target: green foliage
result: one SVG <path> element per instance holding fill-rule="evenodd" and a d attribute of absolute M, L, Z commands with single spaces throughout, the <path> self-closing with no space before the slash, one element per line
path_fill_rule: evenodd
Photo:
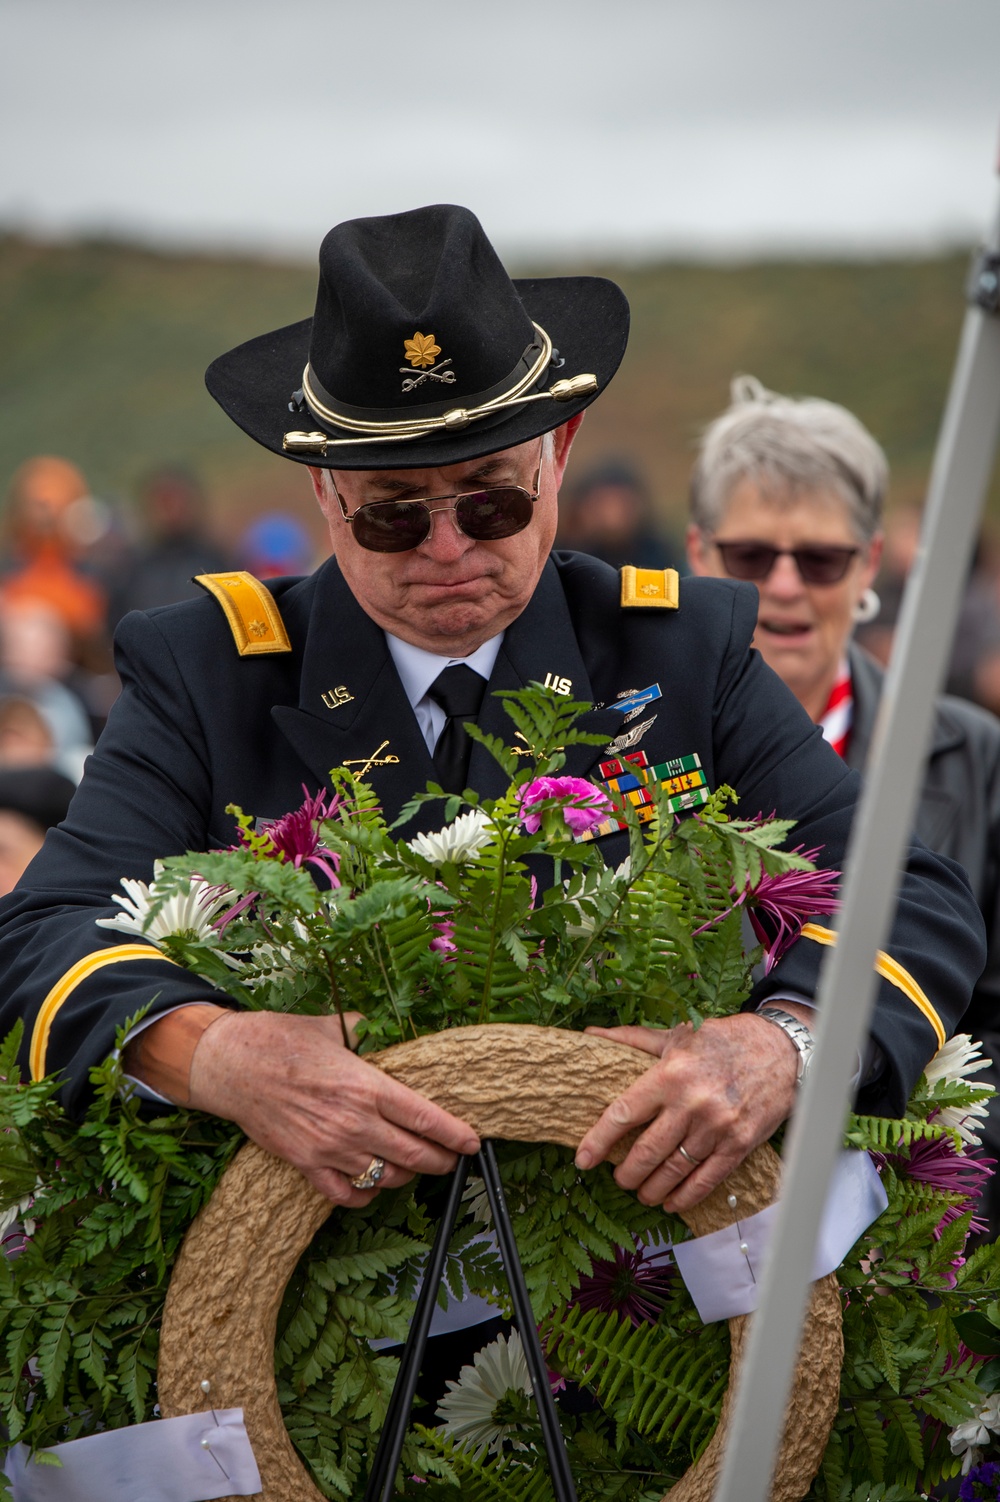
<path fill-rule="evenodd" d="M 969 1217 L 967 1212 L 945 1225 L 945 1214 L 963 1208 L 963 1197 L 905 1177 L 907 1148 L 929 1139 L 951 1140 L 951 1130 L 926 1119 L 933 1092 L 921 1084 L 913 1094 L 906 1119 L 876 1126 L 870 1118 L 850 1117 L 848 1141 L 871 1146 L 873 1133 L 896 1156 L 881 1169 L 889 1203 L 886 1212 L 863 1234 L 837 1273 L 844 1295 L 845 1358 L 841 1386 L 841 1406 L 819 1475 L 808 1496 L 816 1502 L 840 1502 L 855 1497 L 919 1499 L 960 1472 L 961 1461 L 948 1444 L 948 1430 L 967 1421 L 983 1399 L 982 1368 L 961 1350 L 960 1342 L 988 1354 L 1000 1349 L 1000 1249 L 985 1243 L 963 1260 Z"/>
<path fill-rule="evenodd" d="M 362 1011 L 364 1050 L 471 1021 L 524 1022 L 575 1028 L 610 1021 L 667 1027 L 733 1013 L 749 992 L 760 951 L 744 952 L 740 918 L 767 879 L 813 870 L 801 855 L 783 850 L 788 822 L 730 819 L 731 789 L 718 789 L 695 818 L 674 819 L 661 795 L 645 827 L 630 813 L 630 861 L 610 872 L 595 844 L 574 842 L 559 784 L 530 808 L 540 827 L 529 831 L 520 800 L 536 777 L 558 778 L 568 746 L 602 741 L 575 728 L 582 706 L 535 685 L 504 697 L 523 755 L 478 733 L 512 778 L 506 795 L 489 803 L 432 790 L 413 799 L 403 818 L 433 800 L 453 829 L 406 843 L 393 839 L 369 786 L 336 768 L 329 816 L 299 824 L 294 851 L 235 807 L 239 848 L 168 859 L 145 897 L 144 931 L 175 960 L 252 1007 L 317 1015 Z M 0 1045 L 0 1206 L 25 1218 L 23 1249 L 0 1263 L 0 1422 L 37 1452 L 64 1439 L 153 1417 L 158 1330 L 169 1274 L 184 1234 L 240 1141 L 235 1128 L 187 1111 L 156 1115 L 127 1097 L 116 1058 L 93 1071 L 93 1101 L 82 1123 L 66 1120 L 55 1080 L 22 1081 L 18 1070 L 19 1028 Z M 1000 1381 L 1000 1359 L 976 1372 L 959 1339 L 1000 1358 L 1000 1254 L 985 1246 L 962 1262 L 971 1216 L 962 1190 L 909 1177 L 907 1155 L 925 1142 L 960 1143 L 956 1123 L 985 1093 L 964 1079 L 921 1080 L 903 1120 L 851 1116 L 847 1142 L 880 1154 L 890 1209 L 859 1241 L 841 1269 L 847 1346 L 840 1413 L 812 1498 L 900 1502 L 958 1470 L 946 1437 Z M 517 1242 L 550 1365 L 588 1401 L 561 1414 L 582 1502 L 654 1502 L 700 1453 L 716 1424 L 728 1373 L 728 1327 L 702 1325 L 679 1278 L 656 1294 L 657 1319 L 636 1324 L 616 1308 L 580 1309 L 580 1279 L 653 1238 L 686 1235 L 684 1228 L 619 1188 L 607 1164 L 583 1176 L 564 1147 L 506 1143 L 498 1152 Z M 289 1433 L 325 1497 L 341 1502 L 360 1495 L 399 1367 L 397 1354 L 372 1351 L 371 1341 L 403 1341 L 433 1230 L 433 1190 L 383 1192 L 366 1211 L 331 1214 L 291 1278 L 279 1316 L 275 1356 L 278 1391 Z M 417 1409 L 396 1482 L 405 1497 L 541 1502 L 551 1496 L 537 1416 L 525 1392 L 509 1392 L 496 1404 L 507 1439 L 477 1460 Z M 507 1313 L 510 1301 L 473 1185 L 447 1253 L 444 1282 L 452 1298 L 478 1291 Z M 161 935 L 171 898 L 184 896 L 187 922 L 206 883 L 232 896 L 222 919 Z M 541 854 L 551 860 L 555 880 L 538 901 L 528 862 Z M 317 886 L 306 861 L 310 853 L 337 868 L 337 884 Z"/>
<path fill-rule="evenodd" d="M 283 858 L 246 812 L 233 808 L 243 843 L 237 850 L 172 858 L 164 862 L 150 898 L 149 926 L 169 897 L 188 893 L 197 879 L 231 890 L 236 907 L 223 929 L 206 936 L 175 935 L 160 941 L 170 956 L 252 1005 L 282 1010 L 363 1012 L 362 1048 L 381 1047 L 451 1025 L 486 1021 L 575 1027 L 614 1022 L 666 1026 L 730 1012 L 748 995 L 757 952 L 744 954 L 739 913 L 763 877 L 812 869 L 800 855 L 777 848 L 790 832 L 787 821 L 730 820 L 725 811 L 735 794 L 720 788 L 696 819 L 677 820 L 664 809 L 642 829 L 631 807 L 632 855 L 628 872 L 609 872 L 595 843 L 577 843 L 565 816 L 566 793 L 532 802 L 540 827 L 532 833 L 522 817 L 521 795 L 537 777 L 557 777 L 569 746 L 603 741 L 574 727 L 585 706 L 536 685 L 501 696 L 523 745 L 520 758 L 471 727 L 510 772 L 513 782 L 504 797 L 482 805 L 475 793 L 445 798 L 442 816 L 476 825 L 483 837 L 456 859 L 439 845 L 393 841 L 370 789 L 343 769 L 332 774 L 337 803 L 315 834 L 340 871 L 333 890 L 315 887 L 306 868 Z M 540 854 L 551 858 L 556 882 L 538 902 L 527 864 Z M 418 794 L 403 810 L 400 821 L 443 799 L 439 790 Z"/>
<path fill-rule="evenodd" d="M 103 1427 L 115 1427 L 152 1418 L 159 1321 L 171 1267 L 189 1223 L 208 1198 L 240 1137 L 229 1124 L 185 1112 L 144 1120 L 135 1102 L 124 1097 L 119 1062 L 110 1059 L 93 1073 L 94 1101 L 82 1126 L 67 1119 L 56 1099 L 57 1080 L 22 1083 L 16 1061 L 19 1028 L 0 1049 L 0 1175 L 4 1206 L 21 1203 L 21 1214 L 35 1224 L 19 1252 L 0 1263 L 0 1344 L 7 1358 L 0 1365 L 0 1413 L 11 1438 L 40 1448 Z"/>
<path fill-rule="evenodd" d="M 554 1145 L 505 1144 L 498 1150 L 507 1200 L 524 1273 L 536 1318 L 543 1319 L 570 1300 L 581 1276 L 590 1274 L 594 1259 L 612 1260 L 615 1247 L 628 1247 L 646 1235 L 683 1237 L 686 1233 L 681 1222 L 665 1215 L 659 1207 L 644 1207 L 634 1195 L 619 1188 L 608 1165 L 583 1175 L 576 1169 L 571 1151 Z"/>
<path fill-rule="evenodd" d="M 725 1325 L 692 1328 L 689 1320 L 679 1333 L 666 1318 L 652 1325 L 633 1326 L 616 1315 L 570 1307 L 555 1325 L 544 1326 L 548 1354 L 565 1377 L 592 1389 L 606 1412 L 613 1415 L 620 1428 L 634 1429 L 653 1445 L 669 1442 L 672 1449 L 686 1449 L 692 1459 L 705 1444 L 714 1429 L 728 1378 L 728 1332 Z"/>

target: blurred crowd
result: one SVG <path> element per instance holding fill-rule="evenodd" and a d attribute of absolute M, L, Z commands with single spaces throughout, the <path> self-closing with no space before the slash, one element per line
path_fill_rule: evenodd
<path fill-rule="evenodd" d="M 958 618 L 944 691 L 1000 714 L 1000 539 L 988 525 L 981 532 L 970 570 Z M 891 508 L 886 517 L 882 566 L 875 586 L 881 607 L 874 621 L 858 628 L 857 640 L 884 665 L 888 660 L 906 581 L 916 557 L 920 539 L 921 509 L 913 504 Z"/>
<path fill-rule="evenodd" d="M 209 530 L 207 497 L 196 474 L 181 466 L 161 466 L 142 478 L 128 512 L 94 496 L 81 470 L 63 458 L 39 455 L 24 462 L 10 479 L 0 519 L 0 896 L 9 891 L 42 841 L 46 829 L 59 823 L 120 687 L 111 654 L 114 628 L 126 612 L 172 603 L 198 594 L 194 574 L 246 568 L 262 578 L 308 572 L 315 564 L 313 541 L 298 521 L 280 514 L 258 516 L 231 547 L 221 544 Z"/>

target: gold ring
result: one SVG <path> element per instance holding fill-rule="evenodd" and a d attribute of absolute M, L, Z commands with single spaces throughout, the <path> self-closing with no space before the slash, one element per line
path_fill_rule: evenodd
<path fill-rule="evenodd" d="M 352 1177 L 349 1181 L 354 1188 L 361 1190 L 367 1190 L 375 1187 L 383 1177 L 386 1165 L 383 1158 L 376 1155 L 371 1160 L 366 1170 L 362 1174 Z"/>
<path fill-rule="evenodd" d="M 685 1160 L 691 1167 L 701 1166 L 706 1160 L 699 1160 L 692 1156 L 682 1145 L 678 1145 L 677 1150 Z"/>

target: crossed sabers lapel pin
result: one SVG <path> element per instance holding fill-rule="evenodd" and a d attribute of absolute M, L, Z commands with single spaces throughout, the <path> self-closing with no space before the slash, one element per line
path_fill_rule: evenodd
<path fill-rule="evenodd" d="M 374 767 L 399 764 L 399 757 L 391 753 L 384 756 L 380 755 L 390 743 L 386 738 L 369 758 L 360 758 L 348 760 L 342 764 L 346 767 L 357 765 L 361 769 L 356 775 L 363 778 Z"/>
<path fill-rule="evenodd" d="M 538 754 L 535 748 L 527 743 L 526 739 L 520 731 L 515 731 L 515 739 L 524 742 L 523 746 L 511 745 L 506 748 L 507 752 L 515 756 L 531 756 L 537 760 Z M 560 746 L 552 749 L 559 752 L 564 751 L 564 747 Z"/>
<path fill-rule="evenodd" d="M 453 384 L 457 378 L 454 371 L 446 368 L 453 362 L 448 358 L 414 376 L 410 367 L 399 367 L 400 373 L 408 377 L 402 384 L 402 392 L 407 393 L 418 387 L 428 378 L 447 384 Z"/>

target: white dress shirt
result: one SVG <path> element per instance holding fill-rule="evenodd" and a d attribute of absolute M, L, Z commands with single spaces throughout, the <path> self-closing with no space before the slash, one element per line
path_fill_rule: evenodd
<path fill-rule="evenodd" d="M 429 750 L 432 754 L 447 719 L 444 709 L 428 695 L 428 690 L 445 668 L 455 665 L 464 665 L 474 670 L 488 682 L 503 638 L 503 631 L 491 638 L 465 658 L 445 657 L 415 646 L 387 632 L 386 642 L 406 695 L 413 709 L 420 729 Z"/>

